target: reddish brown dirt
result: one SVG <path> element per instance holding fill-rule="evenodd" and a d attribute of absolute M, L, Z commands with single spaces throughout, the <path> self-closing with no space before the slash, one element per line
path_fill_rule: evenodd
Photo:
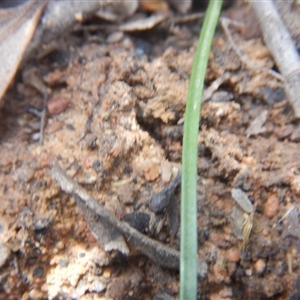
<path fill-rule="evenodd" d="M 106 254 L 101 245 L 94 238 L 72 196 L 62 192 L 58 184 L 51 178 L 49 170 L 52 160 L 57 160 L 66 172 L 110 211 L 122 219 L 126 214 L 138 211 L 148 214 L 151 219 L 147 234 L 178 250 L 180 231 L 170 239 L 167 219 L 150 211 L 147 205 L 138 205 L 163 188 L 174 178 L 180 169 L 182 128 L 189 76 L 196 45 L 198 25 L 184 24 L 174 30 L 176 35 L 165 32 L 145 38 L 125 34 L 122 40 L 115 43 L 91 42 L 83 36 L 69 35 L 62 40 L 56 54 L 34 63 L 35 72 L 46 84 L 51 99 L 43 143 L 40 147 L 34 139 L 40 121 L 28 112 L 28 106 L 41 107 L 42 96 L 27 83 L 18 77 L 15 84 L 7 94 L 0 112 L 0 192 L 0 299 L 172 299 L 177 297 L 179 290 L 179 272 L 159 267 L 156 263 L 135 252 L 126 257 L 115 251 Z M 206 81 L 206 88 L 224 73 L 227 79 L 202 107 L 199 140 L 199 199 L 198 203 L 199 255 L 209 265 L 206 280 L 199 280 L 199 299 L 286 299 L 298 289 L 295 283 L 299 267 L 300 242 L 298 213 L 300 201 L 299 125 L 285 96 L 282 83 L 256 67 L 246 69 L 229 44 L 223 32 L 219 30 L 214 39 Z M 272 68 L 275 64 L 260 38 L 246 40 L 240 33 L 235 33 L 234 38 L 242 51 L 256 65 Z M 254 215 L 250 216 L 242 211 L 231 196 L 231 188 L 239 188 L 245 192 L 255 207 Z M 245 241 L 244 222 L 249 219 L 253 226 L 249 239 Z M 265 122 L 256 125 L 252 122 L 265 111 Z M 22 70 L 24 75 L 33 66 L 28 64 Z M 285 214 L 294 207 L 294 213 Z"/>

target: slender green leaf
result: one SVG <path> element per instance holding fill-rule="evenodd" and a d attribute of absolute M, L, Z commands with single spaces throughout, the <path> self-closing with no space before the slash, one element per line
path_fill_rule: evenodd
<path fill-rule="evenodd" d="M 206 13 L 195 56 L 190 80 L 185 117 L 183 143 L 182 164 L 181 223 L 180 260 L 180 300 L 194 300 L 197 296 L 197 202 L 197 145 L 200 115 L 201 100 L 208 59 L 209 54 L 213 37 L 220 13 L 222 4 L 222 0 L 210 0 L 208 8 Z"/>

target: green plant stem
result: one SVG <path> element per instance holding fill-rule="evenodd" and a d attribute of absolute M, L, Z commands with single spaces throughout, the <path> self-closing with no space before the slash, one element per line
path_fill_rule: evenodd
<path fill-rule="evenodd" d="M 200 115 L 201 100 L 208 59 L 209 54 L 213 37 L 220 13 L 222 4 L 222 0 L 210 0 L 201 32 L 194 60 L 189 86 L 185 117 L 183 142 L 182 165 L 181 210 L 181 230 L 180 253 L 180 300 L 194 300 L 197 296 L 197 197 L 197 146 Z"/>

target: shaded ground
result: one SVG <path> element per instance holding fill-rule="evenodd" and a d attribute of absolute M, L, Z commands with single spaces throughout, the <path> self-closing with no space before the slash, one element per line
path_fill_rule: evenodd
<path fill-rule="evenodd" d="M 178 271 L 162 268 L 146 257 L 134 252 L 127 258 L 115 250 L 107 254 L 95 239 L 73 197 L 61 191 L 59 185 L 51 178 L 49 170 L 52 160 L 57 160 L 65 171 L 118 218 L 128 220 L 128 214 L 142 212 L 150 219 L 143 231 L 148 235 L 176 249 L 179 245 L 176 217 L 178 210 L 155 214 L 145 201 L 169 184 L 180 170 L 182 126 L 189 76 L 197 39 L 197 24 L 184 24 L 173 29 L 173 34 L 166 32 L 155 32 L 146 37 L 126 35 L 116 42 L 108 43 L 109 37 L 103 33 L 99 42 L 90 34 L 72 34 L 59 43 L 59 50 L 44 59 L 25 66 L 23 72 L 7 95 L 1 113 L 0 181 L 1 185 L 0 220 L 0 265 L 0 299 L 170 299 L 178 295 L 179 281 Z M 206 280 L 199 280 L 199 299 L 286 299 L 298 289 L 295 282 L 299 267 L 299 226 L 298 213 L 300 185 L 300 164 L 297 159 L 299 153 L 300 130 L 284 94 L 282 84 L 259 69 L 245 69 L 220 28 L 215 37 L 206 80 L 207 87 L 224 73 L 225 78 L 220 88 L 202 107 L 199 140 L 199 207 L 199 256 L 209 265 Z M 42 97 L 30 84 L 29 72 L 42 78 L 52 93 L 43 145 L 39 146 L 34 140 L 40 121 L 27 111 L 29 106 L 41 107 Z M 246 40 L 247 34 L 239 32 L 233 35 L 241 50 L 257 65 L 273 69 L 274 63 L 259 37 Z M 239 188 L 245 192 L 254 205 L 253 228 L 248 243 L 242 248 L 244 222 L 249 218 L 239 207 L 231 196 L 231 188 Z M 257 125 L 253 122 L 258 116 L 265 121 Z M 177 190 L 172 199 L 176 204 L 179 194 Z M 285 215 L 294 206 L 292 213 Z"/>

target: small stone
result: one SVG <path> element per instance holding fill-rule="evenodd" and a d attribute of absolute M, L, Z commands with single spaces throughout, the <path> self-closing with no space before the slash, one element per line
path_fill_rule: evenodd
<path fill-rule="evenodd" d="M 248 277 L 252 276 L 253 272 L 252 269 L 247 269 L 245 272 L 245 273 Z"/>
<path fill-rule="evenodd" d="M 279 210 L 279 201 L 276 195 L 272 194 L 267 200 L 264 207 L 264 215 L 271 219 L 275 216 L 276 216 Z"/>
<path fill-rule="evenodd" d="M 239 249 L 235 248 L 231 248 L 227 253 L 227 260 L 230 262 L 238 262 L 240 259 L 240 253 Z"/>
<path fill-rule="evenodd" d="M 248 195 L 240 189 L 233 188 L 231 191 L 231 194 L 233 198 L 239 205 L 243 210 L 249 214 L 253 212 L 253 208 L 254 209 L 252 204 L 248 197 Z"/>
<path fill-rule="evenodd" d="M 70 103 L 71 102 L 70 99 L 69 99 L 65 97 L 55 97 L 57 98 L 53 98 L 47 102 L 47 108 L 50 115 L 60 114 L 62 112 L 66 110 Z"/>
<path fill-rule="evenodd" d="M 255 263 L 254 266 L 256 273 L 260 275 L 264 272 L 266 266 L 266 262 L 262 259 L 258 259 Z"/>

